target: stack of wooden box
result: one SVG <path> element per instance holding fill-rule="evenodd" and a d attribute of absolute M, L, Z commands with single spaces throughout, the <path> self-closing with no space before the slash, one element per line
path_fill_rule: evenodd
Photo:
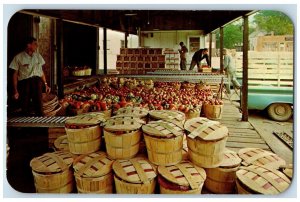
<path fill-rule="evenodd" d="M 119 74 L 145 74 L 148 72 L 152 72 L 158 69 L 162 69 L 165 68 L 165 55 L 162 54 L 162 48 L 121 48 L 120 51 L 120 55 L 117 55 L 116 69 L 121 73 Z"/>

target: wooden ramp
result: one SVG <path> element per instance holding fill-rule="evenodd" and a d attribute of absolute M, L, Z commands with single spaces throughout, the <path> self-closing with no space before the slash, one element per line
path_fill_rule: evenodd
<path fill-rule="evenodd" d="M 241 120 L 242 114 L 240 113 L 238 108 L 233 104 L 228 101 L 230 100 L 224 100 L 224 109 L 222 117 L 223 118 L 219 121 L 223 124 L 228 127 L 229 132 L 229 136 L 226 145 L 227 148 L 237 152 L 239 149 L 247 147 L 256 148 L 261 148 L 267 150 L 271 150 L 270 148 L 265 141 L 253 127 L 249 122 L 242 122 Z"/>

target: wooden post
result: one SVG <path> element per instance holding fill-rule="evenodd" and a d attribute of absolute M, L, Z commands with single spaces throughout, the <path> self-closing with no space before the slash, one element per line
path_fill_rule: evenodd
<path fill-rule="evenodd" d="M 212 62 L 211 63 L 212 56 L 212 33 L 209 33 L 209 57 L 210 65 Z"/>
<path fill-rule="evenodd" d="M 222 51 L 224 47 L 224 41 L 223 43 L 224 39 L 223 41 L 224 37 L 223 32 L 223 27 L 220 27 L 220 51 L 219 49 L 220 53 L 220 73 L 223 74 L 224 72 L 223 57 L 223 51 Z"/>
<path fill-rule="evenodd" d="M 99 43 L 99 29 L 97 26 L 96 31 L 96 43 L 95 45 L 96 55 L 95 68 L 94 66 L 95 70 L 94 75 L 97 75 L 99 72 L 99 52 L 100 48 Z"/>
<path fill-rule="evenodd" d="M 57 19 L 59 20 L 56 20 L 56 47 L 57 53 L 56 51 L 57 59 L 57 64 L 56 68 L 57 68 L 56 74 L 56 78 L 58 96 L 59 98 L 63 98 L 64 97 L 64 93 L 63 74 L 64 59 L 63 51 L 63 46 L 64 42 L 63 37 L 63 22 L 61 19 Z"/>
<path fill-rule="evenodd" d="M 107 28 L 103 28 L 103 60 L 104 64 L 103 62 L 104 66 L 104 75 L 107 75 Z"/>
<path fill-rule="evenodd" d="M 125 32 L 125 48 L 128 48 L 128 34 L 129 36 L 128 32 Z"/>
<path fill-rule="evenodd" d="M 243 28 L 243 73 L 242 92 L 242 96 L 241 98 L 242 100 L 241 105 L 242 103 L 241 109 L 242 107 L 242 121 L 248 121 L 248 41 L 249 33 L 248 20 L 248 16 L 244 16 L 243 19 L 244 19 Z"/>

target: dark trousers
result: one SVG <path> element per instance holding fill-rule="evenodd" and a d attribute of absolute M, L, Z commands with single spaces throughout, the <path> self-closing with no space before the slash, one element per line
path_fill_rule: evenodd
<path fill-rule="evenodd" d="M 35 115 L 37 116 L 41 116 L 43 115 L 42 108 L 42 99 L 43 83 L 41 78 L 36 76 L 30 78 L 19 81 L 18 84 L 21 106 L 23 115 L 28 116 L 26 115 L 31 115 L 31 110 L 33 110 Z"/>

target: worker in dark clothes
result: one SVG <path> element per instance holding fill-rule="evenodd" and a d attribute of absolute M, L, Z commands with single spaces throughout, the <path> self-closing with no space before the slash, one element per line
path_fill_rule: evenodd
<path fill-rule="evenodd" d="M 200 64 L 201 60 L 206 59 L 207 65 L 210 66 L 210 62 L 208 56 L 208 49 L 206 48 L 202 49 L 200 49 L 193 54 L 195 55 L 193 55 L 191 63 L 190 68 L 189 70 L 193 70 L 195 65 L 197 65 L 197 66 L 200 71 L 202 70 Z"/>
<path fill-rule="evenodd" d="M 49 93 L 51 89 L 47 84 L 44 72 L 43 71 L 43 66 L 45 62 L 43 58 L 37 51 L 38 44 L 36 39 L 30 36 L 26 41 L 25 46 L 25 50 L 15 56 L 8 67 L 14 70 L 13 77 L 13 96 L 16 100 L 20 99 L 21 106 L 23 115 L 26 116 L 30 115 L 30 106 L 32 106 L 34 110 L 34 115 L 39 116 L 43 116 L 42 105 L 42 96 L 43 86 L 45 86 L 46 93 Z"/>
<path fill-rule="evenodd" d="M 186 70 L 187 56 L 188 49 L 186 47 L 183 42 L 180 42 L 181 49 L 178 49 L 178 50 L 180 54 L 180 69 L 182 70 Z"/>

